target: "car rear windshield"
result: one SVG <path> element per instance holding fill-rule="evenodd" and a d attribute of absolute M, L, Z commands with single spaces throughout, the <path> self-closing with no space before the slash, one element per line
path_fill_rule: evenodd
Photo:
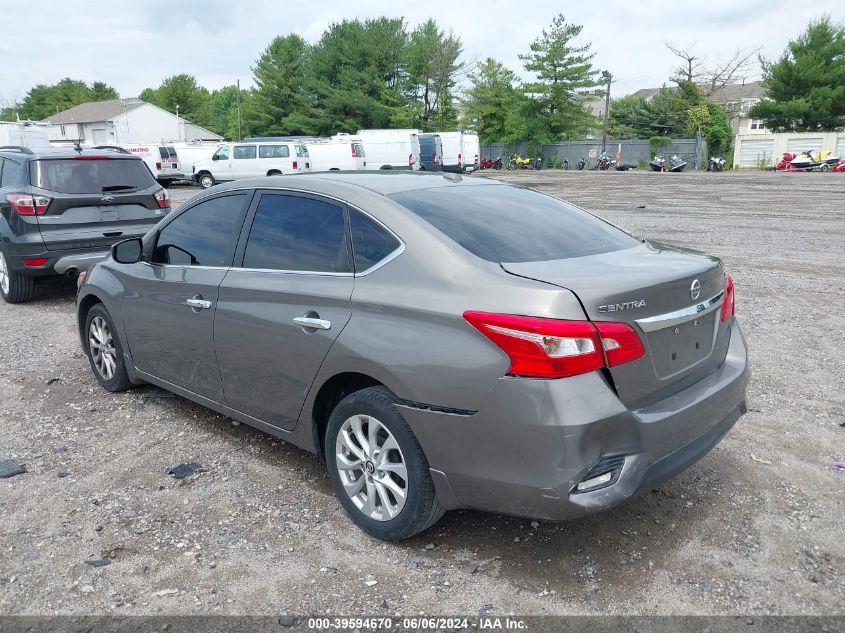
<path fill-rule="evenodd" d="M 415 190 L 394 194 L 389 197 L 429 223 L 476 256 L 492 262 L 519 262 L 564 259 L 620 250 L 638 244 L 637 240 L 613 226 L 588 213 L 562 201 L 530 190 L 504 185 L 483 185 L 479 186 L 462 186 Z"/>
<path fill-rule="evenodd" d="M 33 186 L 61 193 L 74 194 L 99 194 L 105 192 L 113 192 L 134 191 L 147 188 L 156 183 L 142 159 L 102 159 L 54 159 L 33 161 L 30 168 L 31 182 Z"/>

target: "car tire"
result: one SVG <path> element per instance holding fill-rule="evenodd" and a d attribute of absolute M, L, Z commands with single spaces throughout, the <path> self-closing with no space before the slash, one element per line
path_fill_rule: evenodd
<path fill-rule="evenodd" d="M 198 177 L 198 184 L 204 189 L 209 189 L 217 183 L 214 178 L 209 172 L 202 172 Z"/>
<path fill-rule="evenodd" d="M 427 460 L 416 438 L 397 407 L 395 397 L 385 387 L 371 387 L 353 393 L 344 398 L 331 413 L 326 431 L 325 450 L 328 473 L 337 497 L 352 520 L 368 534 L 385 541 L 403 540 L 425 530 L 439 520 L 445 512 L 437 498 Z"/>
<path fill-rule="evenodd" d="M 10 270 L 8 264 L 5 254 L 0 249 L 0 295 L 6 303 L 15 304 L 27 302 L 31 300 L 34 295 L 35 287 L 35 278 L 19 274 Z"/>
<path fill-rule="evenodd" d="M 125 363 L 122 346 L 112 319 L 103 304 L 97 303 L 88 312 L 85 319 L 85 326 L 83 339 L 85 352 L 94 375 L 101 386 L 108 391 L 117 392 L 126 390 L 133 386 L 128 374 Z"/>

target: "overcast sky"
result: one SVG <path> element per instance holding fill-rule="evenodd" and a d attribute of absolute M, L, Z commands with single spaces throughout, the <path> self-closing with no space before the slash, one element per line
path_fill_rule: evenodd
<path fill-rule="evenodd" d="M 195 75 L 200 83 L 212 89 L 241 80 L 242 86 L 251 84 L 250 66 L 275 35 L 297 32 L 313 43 L 330 23 L 351 17 L 403 16 L 411 28 L 430 16 L 462 37 L 465 61 L 471 62 L 491 56 L 522 73 L 519 55 L 560 10 L 570 22 L 583 25 L 582 39 L 593 43 L 596 67 L 609 70 L 614 76 L 613 95 L 618 96 L 663 83 L 677 63 L 662 44 L 667 39 L 683 46 L 696 44 L 698 50 L 713 57 L 743 47 L 762 46 L 764 57 L 774 57 L 814 18 L 828 12 L 837 20 L 845 19 L 842 0 L 785 1 L 781 0 L 649 0 L 564 2 L 551 0 L 431 0 L 409 3 L 362 0 L 122 0 L 111 2 L 86 0 L 26 1 L 0 0 L 4 36 L 0 40 L 0 106 L 21 98 L 35 83 L 52 83 L 66 76 L 87 81 L 101 80 L 116 87 L 122 97 L 136 96 L 144 87 L 157 86 L 165 76 L 185 72 Z M 758 67 L 747 80 L 759 79 Z"/>

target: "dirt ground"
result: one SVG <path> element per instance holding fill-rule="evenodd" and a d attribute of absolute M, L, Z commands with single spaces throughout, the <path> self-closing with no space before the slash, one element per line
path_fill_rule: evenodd
<path fill-rule="evenodd" d="M 737 314 L 747 336 L 753 369 L 748 413 L 712 453 L 664 487 L 605 514 L 570 523 L 540 523 L 468 511 L 450 513 L 430 531 L 400 545 L 377 542 L 353 527 L 335 500 L 320 459 L 151 386 L 113 396 L 97 387 L 81 351 L 74 324 L 74 286 L 62 280 L 43 285 L 35 301 L 18 307 L 0 303 L 0 457 L 26 464 L 27 473 L 0 481 L 0 614 L 465 614 L 845 614 L 845 473 L 834 470 L 834 462 L 845 462 L 845 227 L 845 174 L 685 174 L 544 172 L 494 174 L 572 201 L 641 236 L 700 249 L 721 256 L 737 283 Z M 188 461 L 202 464 L 202 472 L 180 481 L 166 474 L 169 467 Z M 174 200 L 183 200 L 194 190 L 175 188 Z"/>

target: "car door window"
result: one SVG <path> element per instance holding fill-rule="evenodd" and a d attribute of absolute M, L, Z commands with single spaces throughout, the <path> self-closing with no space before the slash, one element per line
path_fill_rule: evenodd
<path fill-rule="evenodd" d="M 19 170 L 19 164 L 13 161 L 6 159 L 0 159 L 0 187 L 7 187 L 11 185 L 14 178 L 16 177 Z"/>
<path fill-rule="evenodd" d="M 261 145 L 259 148 L 259 158 L 289 158 L 289 148 L 285 145 Z"/>
<path fill-rule="evenodd" d="M 216 151 L 214 155 L 220 160 L 229 160 L 229 146 L 225 147 L 221 147 Z"/>
<path fill-rule="evenodd" d="M 244 251 L 243 268 L 331 273 L 348 273 L 350 269 L 343 208 L 327 201 L 297 196 L 273 194 L 263 194 L 259 202 Z"/>
<path fill-rule="evenodd" d="M 251 145 L 249 146 L 234 146 L 233 158 L 236 160 L 245 159 L 256 159 L 256 147 Z"/>
<path fill-rule="evenodd" d="M 401 244 L 398 239 L 375 221 L 356 209 L 350 209 L 349 214 L 355 269 L 356 273 L 361 273 L 371 268 L 383 260 L 399 248 Z"/>
<path fill-rule="evenodd" d="M 207 266 L 218 267 L 230 265 L 236 241 L 242 224 L 243 210 L 247 193 L 217 197 L 200 203 L 182 213 L 162 229 L 158 236 L 152 259 L 152 263 L 192 266 Z"/>

